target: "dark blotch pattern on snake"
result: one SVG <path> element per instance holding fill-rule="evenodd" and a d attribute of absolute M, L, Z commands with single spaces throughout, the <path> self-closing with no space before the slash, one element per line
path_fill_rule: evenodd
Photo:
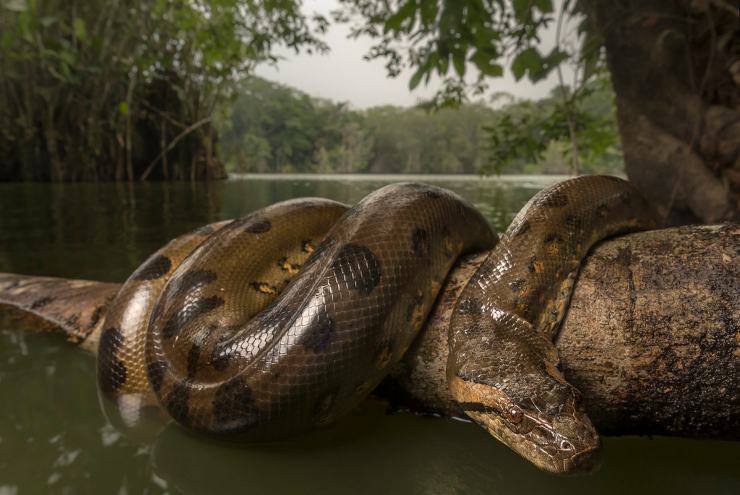
<path fill-rule="evenodd" d="M 465 288 L 450 326 L 449 389 L 463 411 L 507 445 L 545 470 L 564 473 L 585 465 L 598 445 L 598 436 L 581 409 L 579 393 L 560 375 L 552 339 L 565 311 L 580 262 L 594 243 L 610 235 L 649 227 L 648 207 L 627 182 L 612 178 L 583 177 L 559 184 L 537 194 L 515 219 L 499 245 L 482 216 L 460 197 L 446 190 L 421 184 L 394 184 L 373 192 L 352 209 L 330 200 L 306 199 L 278 203 L 231 222 L 216 223 L 176 239 L 153 255 L 123 286 L 104 324 L 120 333 L 101 337 L 98 366 L 102 395 L 115 402 L 119 423 L 132 424 L 140 407 L 159 404 L 176 421 L 195 430 L 256 440 L 282 438 L 327 423 L 348 412 L 371 391 L 401 357 L 423 325 L 448 271 L 461 255 L 495 248 Z"/>

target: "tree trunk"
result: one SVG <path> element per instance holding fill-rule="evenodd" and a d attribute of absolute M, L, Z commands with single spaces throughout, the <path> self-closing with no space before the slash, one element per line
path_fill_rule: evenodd
<path fill-rule="evenodd" d="M 605 242 L 592 251 L 581 269 L 569 308 L 556 343 L 565 377 L 581 391 L 586 409 L 599 431 L 606 434 L 656 434 L 740 439 L 740 374 L 738 368 L 740 355 L 740 225 L 726 225 L 718 227 L 685 227 L 632 234 Z M 378 390 L 379 395 L 389 398 L 398 406 L 418 411 L 465 417 L 449 395 L 446 382 L 447 326 L 458 295 L 469 277 L 483 260 L 485 254 L 466 259 L 452 272 L 427 325 L 402 362 Z"/>
<path fill-rule="evenodd" d="M 658 205 L 667 224 L 712 223 L 740 218 L 740 60 L 740 17 L 736 3 L 723 0 L 690 1 L 686 0 L 597 0 L 587 3 L 588 14 L 594 29 L 602 35 L 617 102 L 618 118 L 628 178 L 649 198 Z"/>
<path fill-rule="evenodd" d="M 576 283 L 572 300 L 557 341 L 564 375 L 582 392 L 586 409 L 599 430 L 606 434 L 658 434 L 740 439 L 740 374 L 738 370 L 740 355 L 740 225 L 710 227 L 687 227 L 633 234 L 606 241 L 589 254 Z M 464 416 L 449 396 L 446 382 L 447 326 L 457 295 L 486 254 L 465 258 L 451 274 L 424 329 L 405 357 L 376 393 L 399 405 L 418 411 Z M 0 273 L 0 304 L 21 310 L 26 321 L 20 326 L 47 329 L 60 328 L 74 341 L 94 352 L 106 309 L 119 285 Z"/>

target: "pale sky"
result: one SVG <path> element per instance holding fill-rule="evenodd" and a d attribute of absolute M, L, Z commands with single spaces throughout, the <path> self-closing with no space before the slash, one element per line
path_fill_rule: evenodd
<path fill-rule="evenodd" d="M 287 50 L 278 53 L 285 59 L 278 62 L 275 67 L 264 65 L 257 68 L 256 73 L 261 77 L 294 87 L 312 96 L 347 102 L 357 109 L 386 104 L 409 106 L 415 104 L 417 100 L 431 96 L 439 86 L 439 80 L 432 80 L 427 88 L 422 83 L 413 92 L 408 89 L 408 82 L 413 71 L 407 70 L 394 79 L 387 78 L 383 60 L 365 61 L 361 58 L 374 43 L 371 38 L 348 39 L 349 26 L 333 24 L 323 39 L 331 49 L 330 53 L 323 55 L 296 54 Z M 517 83 L 507 69 L 505 77 L 489 80 L 490 92 L 504 91 L 522 98 L 539 98 L 545 96 L 557 83 L 556 73 L 551 73 L 549 78 L 534 85 L 523 79 Z M 339 6 L 337 0 L 305 0 L 304 11 L 308 13 L 319 12 L 329 17 L 329 12 Z M 554 39 L 554 22 L 552 28 L 544 33 L 545 46 L 553 47 Z"/>

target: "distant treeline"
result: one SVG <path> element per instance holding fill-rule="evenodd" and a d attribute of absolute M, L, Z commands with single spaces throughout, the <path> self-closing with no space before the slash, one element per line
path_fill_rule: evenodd
<path fill-rule="evenodd" d="M 569 173 L 571 144 L 568 140 L 551 138 L 560 134 L 542 126 L 552 126 L 553 113 L 559 110 L 557 93 L 538 101 L 512 101 L 495 109 L 483 103 L 464 104 L 460 107 L 432 110 L 423 105 L 409 108 L 382 106 L 360 111 L 353 110 L 346 104 L 312 97 L 293 88 L 254 77 L 241 83 L 238 97 L 219 122 L 220 156 L 231 172 L 365 173 L 404 173 L 467 174 L 500 172 L 507 173 Z M 623 168 L 613 108 L 613 96 L 609 84 L 605 82 L 594 86 L 582 103 L 579 150 L 582 172 L 620 172 Z"/>

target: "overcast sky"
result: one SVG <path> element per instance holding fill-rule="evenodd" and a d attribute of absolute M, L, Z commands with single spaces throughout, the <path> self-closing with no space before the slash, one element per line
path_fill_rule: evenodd
<path fill-rule="evenodd" d="M 413 92 L 408 90 L 408 82 L 412 71 L 406 71 L 395 79 L 387 78 L 383 60 L 365 61 L 361 58 L 374 43 L 371 38 L 348 39 L 349 26 L 332 24 L 324 39 L 331 49 L 330 54 L 320 55 L 295 54 L 287 50 L 279 53 L 285 58 L 274 67 L 265 65 L 257 68 L 257 74 L 267 79 L 295 87 L 313 96 L 348 102 L 355 108 L 361 109 L 373 106 L 387 104 L 406 106 L 415 104 L 418 100 L 432 95 L 439 86 L 439 81 L 431 81 L 429 86 L 425 88 L 422 83 Z M 547 80 L 534 85 L 524 80 L 516 82 L 507 69 L 505 77 L 491 80 L 491 91 L 506 91 L 518 97 L 537 98 L 544 96 L 556 85 L 557 79 L 554 71 Z M 338 7 L 337 0 L 305 0 L 304 9 L 307 13 L 318 12 L 327 16 L 331 10 Z M 552 46 L 554 37 L 553 30 L 544 33 L 545 45 Z"/>

